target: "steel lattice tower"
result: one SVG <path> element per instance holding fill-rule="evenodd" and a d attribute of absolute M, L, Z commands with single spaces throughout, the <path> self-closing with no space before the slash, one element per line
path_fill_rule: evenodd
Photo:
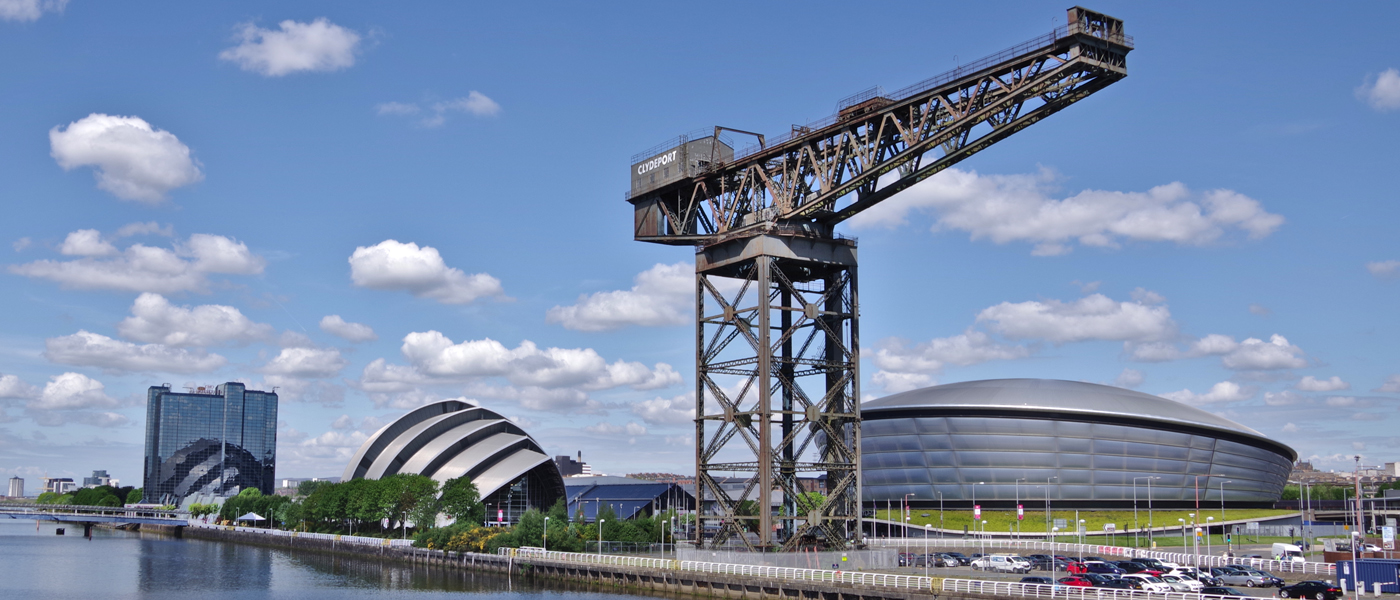
<path fill-rule="evenodd" d="M 735 541 L 749 548 L 795 548 L 812 543 L 843 549 L 860 537 L 861 527 L 859 356 L 856 243 L 834 233 L 837 224 L 1125 77 L 1126 57 L 1134 45 L 1120 20 L 1075 6 L 1068 11 L 1068 23 L 1053 32 L 889 94 L 876 87 L 841 101 L 835 115 L 774 139 L 727 128 L 680 137 L 633 157 L 629 201 L 634 207 L 634 237 L 641 242 L 696 246 L 696 497 L 699 513 L 698 539 L 719 546 Z M 799 473 L 826 474 L 826 497 L 822 502 L 805 495 L 797 483 Z M 757 145 L 736 152 L 725 131 L 757 137 Z M 721 483 L 735 479 L 744 482 L 742 494 L 729 494 Z M 776 493 L 782 497 L 777 513 L 765 509 Z M 715 500 L 712 511 L 703 509 L 707 497 Z"/>

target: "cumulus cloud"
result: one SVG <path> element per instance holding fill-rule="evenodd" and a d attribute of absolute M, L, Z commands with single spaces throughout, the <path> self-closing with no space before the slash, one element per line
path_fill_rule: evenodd
<path fill-rule="evenodd" d="M 1140 385 L 1145 381 L 1145 376 L 1141 371 L 1129 368 L 1124 368 L 1114 382 L 1114 385 L 1125 388 L 1135 388 Z"/>
<path fill-rule="evenodd" d="M 117 330 L 122 337 L 133 341 L 163 344 L 167 346 L 207 346 L 228 343 L 247 343 L 270 338 L 274 329 L 271 325 L 251 321 L 235 307 L 222 305 L 176 306 L 159 294 L 143 293 L 135 300 L 131 309 L 132 314 L 117 325 Z"/>
<path fill-rule="evenodd" d="M 1012 303 L 1006 302 L 984 309 L 976 319 L 987 324 L 1000 335 L 1015 339 L 1040 339 L 1059 344 L 1091 340 L 1116 340 L 1149 341 L 1164 339 L 1174 334 L 1176 326 L 1166 306 L 1156 306 L 1137 301 L 1129 302 L 1115 301 L 1101 294 L 1093 294 L 1072 302 L 1053 300 Z"/>
<path fill-rule="evenodd" d="M 1304 352 L 1281 335 L 1273 334 L 1268 342 L 1253 338 L 1246 339 L 1222 358 L 1222 364 L 1227 368 L 1237 370 L 1271 370 L 1307 367 L 1307 362 L 1303 357 Z"/>
<path fill-rule="evenodd" d="M 1314 392 L 1329 392 L 1350 389 L 1351 385 L 1335 376 L 1325 380 L 1320 380 L 1312 376 L 1305 376 L 1295 385 L 1296 389 L 1303 391 Z"/>
<path fill-rule="evenodd" d="M 920 373 L 904 373 L 879 370 L 871 378 L 871 383 L 890 394 L 936 385 L 936 381 L 931 375 Z"/>
<path fill-rule="evenodd" d="M 565 328 L 582 331 L 604 331 L 630 326 L 676 326 L 690 323 L 694 313 L 695 276 L 693 265 L 686 263 L 658 264 L 637 275 L 631 290 L 616 290 L 580 295 L 576 303 L 568 306 L 555 306 L 546 313 L 548 322 L 561 324 Z"/>
<path fill-rule="evenodd" d="M 0 376 L 0 399 L 29 399 L 37 396 L 39 392 L 38 388 L 25 382 L 15 375 L 4 374 Z"/>
<path fill-rule="evenodd" d="M 270 77 L 278 77 L 298 72 L 329 72 L 348 68 L 354 64 L 356 53 L 362 38 L 356 31 L 331 23 L 325 18 L 319 18 L 309 23 L 302 23 L 291 20 L 279 22 L 279 29 L 265 29 L 248 22 L 238 27 L 239 44 L 220 53 L 218 58 L 236 63 L 242 70 L 254 72 Z"/>
<path fill-rule="evenodd" d="M 631 412 L 648 424 L 656 426 L 672 426 L 692 424 L 695 418 L 696 406 L 694 391 L 669 398 L 658 397 L 631 405 Z"/>
<path fill-rule="evenodd" d="M 14 252 L 19 252 L 29 247 L 33 243 L 30 237 L 22 237 L 11 243 Z"/>
<path fill-rule="evenodd" d="M 252 253 L 245 244 L 227 237 L 209 234 L 195 234 L 169 248 L 133 244 L 113 256 L 85 256 L 72 260 L 41 260 L 7 267 L 10 273 L 57 282 L 63 289 L 106 290 L 167 294 L 179 292 L 207 292 L 209 287 L 208 274 L 254 275 L 262 273 L 266 260 Z"/>
<path fill-rule="evenodd" d="M 1400 374 L 1397 374 L 1388 376 L 1384 383 L 1373 391 L 1387 393 L 1400 393 Z"/>
<path fill-rule="evenodd" d="M 1301 403 L 1305 398 L 1291 391 L 1286 390 L 1281 392 L 1266 392 L 1264 395 L 1264 401 L 1267 406 L 1286 406 Z"/>
<path fill-rule="evenodd" d="M 362 342 L 378 340 L 377 336 L 370 326 L 358 323 L 346 322 L 340 315 L 327 315 L 320 321 L 319 326 L 321 330 L 351 342 Z"/>
<path fill-rule="evenodd" d="M 105 386 L 100 382 L 80 373 L 68 372 L 53 377 L 45 386 L 41 394 L 29 404 L 30 408 L 40 410 L 65 410 L 115 407 L 119 403 L 105 393 Z"/>
<path fill-rule="evenodd" d="M 1374 109 L 1381 112 L 1400 109 L 1400 71 L 1392 68 L 1384 71 L 1378 75 L 1368 78 L 1356 91 L 1357 97 Z"/>
<path fill-rule="evenodd" d="M 490 117 L 498 115 L 501 111 L 500 105 L 492 99 L 473 89 L 467 96 L 428 103 L 425 108 L 416 103 L 388 102 L 376 105 L 376 112 L 380 115 L 410 116 L 424 114 L 418 122 L 422 127 L 433 128 L 443 125 L 451 113 L 463 113 L 478 117 Z"/>
<path fill-rule="evenodd" d="M 264 373 L 293 378 L 322 378 L 336 375 L 347 363 L 338 349 L 322 349 L 301 347 L 283 348 L 278 355 L 268 362 L 262 369 Z"/>
<path fill-rule="evenodd" d="M 1008 360 L 1022 358 L 1031 354 L 1027 347 L 1000 344 L 983 332 L 968 328 L 963 334 L 931 340 L 912 346 L 905 340 L 898 338 L 887 338 L 878 342 L 873 360 L 876 366 L 885 371 L 896 373 L 937 373 L 946 365 L 967 366 L 995 360 Z"/>
<path fill-rule="evenodd" d="M 618 425 L 613 423 L 601 422 L 593 425 L 587 426 L 583 429 L 587 432 L 600 435 L 613 436 L 627 435 L 628 436 L 639 436 L 644 435 L 648 432 L 645 427 L 634 422 L 629 422 L 624 425 Z"/>
<path fill-rule="evenodd" d="M 46 12 L 62 12 L 69 0 L 0 0 L 0 20 L 25 22 L 38 20 Z"/>
<path fill-rule="evenodd" d="M 83 229 L 69 233 L 59 249 L 61 254 L 69 256 L 106 256 L 115 254 L 119 251 L 109 242 L 102 239 L 100 232 L 94 229 Z"/>
<path fill-rule="evenodd" d="M 190 149 L 171 133 L 156 129 L 141 118 L 94 113 L 63 128 L 55 127 L 50 130 L 51 155 L 65 171 L 86 166 L 95 167 L 98 187 L 123 199 L 153 205 L 163 202 L 168 191 L 203 180 L 203 174 L 190 155 Z"/>
<path fill-rule="evenodd" d="M 436 248 L 426 246 L 420 247 L 415 243 L 402 243 L 391 239 L 369 247 L 357 247 L 349 259 L 352 280 L 356 286 L 384 290 L 405 290 L 418 297 L 426 297 L 445 304 L 467 304 L 486 297 L 505 297 L 499 280 L 487 274 L 481 273 L 468 275 L 459 269 L 447 266 Z"/>
<path fill-rule="evenodd" d="M 1192 246 L 1208 245 L 1236 232 L 1254 240 L 1268 236 L 1284 222 L 1283 217 L 1266 212 L 1258 201 L 1230 190 L 1193 191 L 1180 183 L 1170 183 L 1142 192 L 1087 190 L 1061 200 L 1051 196 L 1057 177 L 1047 169 L 1035 174 L 981 176 L 972 170 L 948 169 L 865 211 L 850 220 L 853 228 L 894 227 L 904 224 L 911 212 L 935 213 L 934 231 L 955 230 L 968 232 L 973 239 L 989 239 L 996 243 L 1025 242 L 1035 244 L 1033 254 L 1045 256 L 1069 253 L 1074 245 L 1115 248 L 1126 242 L 1166 242 Z"/>
<path fill-rule="evenodd" d="M 148 222 L 136 222 L 125 225 L 118 229 L 115 235 L 119 238 L 141 235 L 158 235 L 166 237 L 174 237 L 174 231 L 173 225 L 168 224 L 164 226 L 159 225 L 157 222 L 152 221 Z"/>
<path fill-rule="evenodd" d="M 1380 278 L 1392 278 L 1400 276 L 1400 260 L 1388 260 L 1384 261 L 1371 262 L 1366 265 L 1368 271 L 1374 276 Z"/>
<path fill-rule="evenodd" d="M 1291 421 L 1283 426 L 1282 431 L 1286 433 L 1297 433 L 1301 429 Z"/>
<path fill-rule="evenodd" d="M 1357 400 L 1355 397 L 1345 396 L 1333 396 L 1328 398 L 1324 401 L 1326 405 L 1332 407 L 1349 407 L 1357 405 Z"/>
<path fill-rule="evenodd" d="M 1234 382 L 1226 381 L 1214 384 L 1209 391 L 1203 394 L 1195 394 L 1188 389 L 1162 394 L 1163 397 L 1186 404 L 1195 405 L 1200 405 L 1235 402 L 1246 400 L 1254 396 L 1254 390 L 1242 387 Z"/>
<path fill-rule="evenodd" d="M 53 363 L 96 367 L 116 372 L 197 373 L 214 371 L 227 363 L 225 357 L 200 350 L 176 349 L 160 344 L 139 345 L 114 339 L 98 334 L 82 330 L 75 334 L 47 339 L 44 356 Z"/>
<path fill-rule="evenodd" d="M 471 340 L 456 344 L 439 331 L 412 332 L 405 337 L 400 351 L 423 374 L 440 377 L 504 377 L 516 386 L 550 388 L 575 387 L 586 390 L 598 390 L 625 386 L 640 390 L 657 389 L 680 383 L 680 375 L 669 365 L 659 362 L 651 368 L 636 362 L 617 361 L 608 363 L 592 349 L 538 348 L 533 342 L 526 340 L 512 350 L 493 339 Z"/>

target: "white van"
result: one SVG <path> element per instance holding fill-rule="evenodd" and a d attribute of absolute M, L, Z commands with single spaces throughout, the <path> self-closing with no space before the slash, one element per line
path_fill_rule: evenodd
<path fill-rule="evenodd" d="M 1272 556 L 1274 560 L 1298 563 L 1305 562 L 1305 559 L 1299 546 L 1283 543 L 1274 543 L 1272 546 Z"/>

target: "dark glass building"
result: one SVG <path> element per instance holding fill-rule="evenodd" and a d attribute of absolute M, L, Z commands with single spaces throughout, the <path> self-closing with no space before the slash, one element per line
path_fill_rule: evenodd
<path fill-rule="evenodd" d="M 264 494 L 273 494 L 278 398 L 275 392 L 247 390 L 242 383 L 230 382 L 211 389 L 201 387 L 185 393 L 172 392 L 168 386 L 153 386 L 148 389 L 147 421 L 143 488 L 145 503 L 178 504 L 191 495 L 231 496 L 246 488 L 257 488 Z"/>

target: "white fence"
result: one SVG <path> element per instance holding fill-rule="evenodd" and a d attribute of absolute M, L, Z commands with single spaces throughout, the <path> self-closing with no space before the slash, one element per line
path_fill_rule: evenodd
<path fill-rule="evenodd" d="M 225 530 L 281 537 L 285 537 L 330 540 L 342 543 L 396 547 L 412 547 L 413 539 L 391 539 L 348 535 L 302 532 L 250 527 L 213 525 L 196 522 L 191 522 L 190 527 Z"/>
<path fill-rule="evenodd" d="M 945 548 L 971 548 L 1036 550 L 1083 555 L 1114 556 L 1128 558 L 1153 558 L 1166 562 L 1207 568 L 1228 565 L 1246 565 L 1261 570 L 1275 572 L 1291 572 L 1322 575 L 1335 575 L 1335 566 L 1329 563 L 1309 562 L 1304 563 L 1240 557 L 1229 558 L 1221 556 L 1166 552 L 1115 546 L 1019 540 L 960 540 L 935 539 L 928 540 L 928 547 L 935 550 Z M 918 551 L 925 547 L 925 540 L 921 538 L 881 538 L 866 540 L 871 545 L 907 547 L 912 551 Z"/>
<path fill-rule="evenodd" d="M 941 591 L 972 593 L 1006 597 L 1059 598 L 1067 600 L 1100 600 L 1113 599 L 1136 600 L 1254 600 L 1250 598 L 1235 596 L 1224 596 L 1177 592 L 1152 592 L 1125 589 L 1036 584 L 1031 584 L 959 579 L 944 579 Z"/>

